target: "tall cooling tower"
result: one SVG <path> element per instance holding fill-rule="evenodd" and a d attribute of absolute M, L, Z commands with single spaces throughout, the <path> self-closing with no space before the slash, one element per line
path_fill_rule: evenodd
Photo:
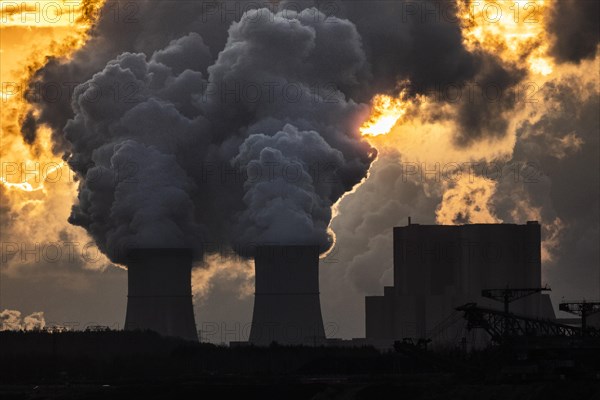
<path fill-rule="evenodd" d="M 273 342 L 286 345 L 297 344 L 312 345 L 321 344 L 325 341 L 325 336 L 319 298 L 319 246 L 260 246 L 256 248 L 255 263 L 255 298 L 252 324 L 249 341 L 256 345 L 268 345 Z"/>
<path fill-rule="evenodd" d="M 128 298 L 125 325 L 125 330 L 133 330 L 138 329 L 154 331 L 166 336 L 176 336 L 187 340 L 198 341 L 193 311 L 191 287 L 191 271 L 193 256 L 192 249 L 166 249 L 133 249 L 128 252 Z"/>

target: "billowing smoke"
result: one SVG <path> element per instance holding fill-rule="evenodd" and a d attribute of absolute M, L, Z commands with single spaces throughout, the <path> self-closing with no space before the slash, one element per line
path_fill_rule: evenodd
<path fill-rule="evenodd" d="M 64 132 L 70 147 L 68 162 L 81 178 L 78 200 L 69 221 L 87 229 L 102 250 L 115 262 L 122 262 L 129 247 L 195 247 L 200 255 L 210 245 L 234 247 L 241 253 L 250 254 L 252 244 L 269 243 L 319 244 L 324 252 L 331 246 L 332 238 L 328 231 L 332 204 L 364 177 L 373 157 L 373 150 L 360 136 L 356 123 L 368 109 L 347 98 L 340 87 L 355 83 L 366 62 L 358 33 L 349 21 L 325 16 L 315 9 L 273 14 L 267 8 L 248 12 L 230 28 L 228 42 L 214 64 L 207 67 L 210 57 L 209 50 L 199 35 L 192 33 L 171 43 L 148 58 L 142 53 L 124 53 L 112 60 L 89 80 L 75 88 L 72 103 L 75 116 L 66 125 Z M 341 45 L 334 38 L 347 38 Z M 221 174 L 224 169 L 234 174 Z M 216 168 L 218 176 L 210 175 Z"/>
<path fill-rule="evenodd" d="M 517 65 L 503 62 L 496 54 L 483 51 L 470 51 L 464 46 L 458 4 L 466 4 L 467 8 L 482 9 L 482 3 L 466 0 L 419 0 L 381 1 L 349 0 L 327 2 L 324 9 L 345 17 L 354 23 L 362 38 L 369 63 L 369 74 L 362 79 L 363 84 L 355 89 L 360 100 L 367 102 L 377 93 L 397 95 L 402 82 L 409 81 L 409 93 L 414 94 L 428 94 L 441 103 L 449 103 L 456 107 L 456 120 L 458 128 L 454 135 L 454 144 L 465 148 L 482 139 L 506 136 L 508 113 L 515 107 L 515 98 L 505 94 L 515 91 L 527 74 Z M 319 1 L 289 1 L 290 7 L 319 5 Z M 498 101 L 489 101 L 489 96 L 496 96 L 502 93 Z M 456 100 L 455 90 L 463 92 L 462 98 Z M 436 118 L 432 114 L 424 118 Z"/>
<path fill-rule="evenodd" d="M 178 245 L 187 247 L 234 246 L 243 254 L 251 244 L 273 241 L 318 243 L 324 251 L 332 245 L 332 233 L 328 231 L 332 204 L 364 178 L 375 152 L 360 136 L 356 128 L 367 114 L 365 103 L 377 92 L 394 92 L 400 82 L 410 78 L 412 94 L 426 92 L 447 84 L 462 84 L 469 80 L 498 85 L 502 91 L 520 82 L 523 74 L 486 52 L 471 52 L 464 48 L 455 2 L 425 2 L 413 10 L 413 3 L 334 2 L 322 11 L 311 7 L 313 2 L 279 4 L 281 11 L 251 10 L 236 16 L 226 32 L 223 10 L 245 10 L 243 2 L 222 2 L 215 10 L 191 3 L 175 13 L 165 2 L 140 3 L 137 17 L 151 23 L 125 26 L 103 14 L 88 42 L 70 61 L 52 60 L 39 70 L 33 82 L 87 80 L 75 88 L 70 105 L 63 101 L 38 103 L 37 122 L 53 127 L 56 151 L 66 150 L 68 163 L 81 179 L 78 203 L 74 206 L 70 221 L 87 229 L 110 259 L 120 263 L 128 246 Z M 481 137 L 503 136 L 507 130 L 504 112 L 514 106 L 510 100 L 492 103 L 484 101 L 456 105 L 454 142 L 464 146 Z M 432 7 L 445 17 L 423 21 L 423 12 Z M 27 141 L 35 140 L 35 124 L 27 118 Z M 157 179 L 155 186 L 143 182 L 149 175 Z M 161 35 L 159 26 L 167 27 L 168 35 Z"/>
<path fill-rule="evenodd" d="M 115 18 L 113 10 L 127 9 L 125 0 L 108 2 L 86 45 L 68 61 L 53 59 L 37 71 L 31 85 L 60 82 L 67 85 L 88 80 L 108 62 L 124 52 L 143 53 L 149 56 L 157 50 L 156 61 L 163 62 L 162 56 L 169 57 L 175 53 L 198 58 L 195 70 L 206 74 L 206 70 L 228 43 L 221 58 L 212 68 L 213 83 L 223 82 L 223 74 L 241 79 L 238 83 L 262 83 L 273 76 L 257 70 L 259 80 L 242 64 L 229 71 L 230 61 L 246 53 L 263 54 L 262 63 L 271 64 L 279 35 L 297 35 L 277 64 L 281 70 L 287 69 L 287 79 L 314 78 L 316 82 L 327 82 L 359 102 L 368 103 L 375 93 L 396 94 L 399 82 L 409 79 L 412 93 L 440 93 L 442 102 L 450 99 L 442 93 L 449 87 L 463 87 L 474 84 L 487 90 L 490 86 L 503 93 L 513 90 L 526 75 L 515 65 L 504 63 L 492 53 L 468 50 L 464 47 L 457 7 L 463 0 L 427 1 L 400 0 L 396 2 L 360 1 L 333 1 L 324 3 L 311 1 L 285 1 L 269 6 L 273 9 L 279 8 L 284 19 L 291 20 L 298 14 L 303 29 L 288 24 L 268 26 L 253 17 L 251 24 L 245 23 L 245 32 L 228 31 L 228 25 L 241 19 L 243 12 L 256 8 L 260 3 L 248 1 L 186 2 L 175 8 L 166 0 L 136 3 L 134 19 Z M 516 105 L 511 97 L 505 95 L 501 101 L 461 102 L 457 119 L 462 127 L 456 134 L 456 144 L 467 145 L 485 136 L 503 136 L 506 132 L 506 113 Z M 52 128 L 56 152 L 68 151 L 69 145 L 64 139 L 62 130 L 68 120 L 74 116 L 69 96 L 49 100 L 38 94 L 29 98 L 38 106 L 39 111 L 35 122 L 29 117 L 23 127 L 29 141 L 35 138 L 36 126 L 43 124 Z M 205 44 L 200 53 L 180 44 L 160 55 L 162 47 L 190 32 L 196 32 Z M 297 65 L 291 63 L 307 50 L 307 25 L 315 29 L 319 46 L 311 50 L 307 61 Z M 315 24 L 315 12 L 299 11 L 312 6 L 321 8 L 321 16 L 335 16 L 345 19 L 331 18 L 325 23 Z M 246 110 L 240 107 L 232 117 L 244 118 Z M 184 67 L 171 65 L 174 73 L 179 74 Z M 265 26 L 275 37 L 265 36 Z M 269 85 L 283 81 L 267 81 Z M 288 97 L 293 95 L 291 87 Z"/>
<path fill-rule="evenodd" d="M 364 294 L 377 294 L 391 279 L 391 227 L 405 223 L 408 214 L 421 223 L 518 222 L 537 218 L 543 225 L 545 259 L 554 293 L 591 293 L 589 274 L 597 272 L 598 206 L 597 180 L 598 162 L 598 74 L 569 76 L 577 64 L 581 71 L 597 71 L 598 28 L 597 1 L 544 1 L 548 15 L 537 14 L 538 24 L 526 24 L 535 33 L 515 50 L 513 34 L 472 41 L 457 15 L 457 5 L 481 7 L 485 2 L 466 0 L 332 1 L 321 5 L 321 12 L 306 7 L 319 6 L 319 1 L 280 2 L 281 12 L 244 10 L 257 7 L 255 2 L 219 1 L 214 9 L 201 2 L 184 2 L 173 8 L 171 1 L 138 2 L 137 23 L 125 23 L 109 12 L 103 13 L 88 42 L 68 60 L 52 59 L 36 73 L 32 83 L 81 83 L 73 94 L 54 101 L 30 96 L 37 111 L 22 119 L 24 139 L 29 143 L 38 142 L 40 125 L 52 128 L 54 151 L 65 155 L 80 178 L 79 198 L 70 218 L 72 223 L 85 227 L 106 253 L 119 262 L 122 248 L 134 245 L 204 245 L 203 252 L 221 252 L 225 246 L 249 255 L 242 247 L 258 241 L 317 241 L 324 249 L 330 246 L 331 205 L 361 181 L 374 158 L 374 150 L 358 136 L 357 128 L 368 115 L 367 104 L 377 92 L 396 95 L 408 79 L 410 97 L 424 95 L 429 99 L 404 118 L 388 136 L 394 151 L 382 151 L 363 184 L 343 199 L 331 226 L 338 239 L 327 268 L 323 268 L 324 312 L 352 325 L 343 335 L 359 335 L 362 330 L 355 318 Z M 472 182 L 431 179 L 431 175 L 407 174 L 407 167 L 424 162 L 429 169 L 438 163 L 499 162 L 508 173 L 491 181 L 485 173 L 476 173 Z M 229 275 L 218 268 L 199 276 L 200 293 L 210 291 L 204 279 Z M 557 64 L 552 75 L 532 75 L 530 61 L 538 62 L 536 73 L 546 74 L 544 61 Z M 247 284 L 247 268 L 231 279 Z M 497 33 L 498 29 L 474 29 L 473 33 Z M 452 90 L 458 88 L 463 98 L 455 101 Z M 502 3 L 502 11 L 511 19 L 510 9 Z M 125 1 L 112 1 L 112 7 L 123 7 Z M 537 179 L 529 183 L 530 169 Z M 490 89 L 493 99 L 480 91 Z"/>
<path fill-rule="evenodd" d="M 241 145 L 240 150 L 234 161 L 247 171 L 249 179 L 244 183 L 245 193 L 243 200 L 247 208 L 240 214 L 239 223 L 240 236 L 235 240 L 244 243 L 258 242 L 269 243 L 295 243 L 299 244 L 328 243 L 327 230 L 331 216 L 332 199 L 338 199 L 345 188 L 339 187 L 337 191 L 333 184 L 339 182 L 338 173 L 344 173 L 345 161 L 343 154 L 338 150 L 334 149 L 315 131 L 300 131 L 292 125 L 287 125 L 273 136 L 258 134 L 252 135 Z M 319 165 L 326 166 L 328 170 L 315 168 Z"/>
<path fill-rule="evenodd" d="M 18 331 L 23 330 L 27 331 L 32 330 L 39 330 L 44 328 L 46 324 L 43 312 L 35 312 L 23 317 L 20 311 L 5 309 L 0 314 L 0 331 Z"/>
<path fill-rule="evenodd" d="M 50 58 L 43 67 L 36 71 L 30 85 L 29 101 L 37 105 L 38 113 L 36 120 L 36 126 L 28 130 L 30 136 L 36 133 L 42 125 L 51 127 L 54 151 L 59 154 L 68 149 L 68 144 L 64 139 L 62 131 L 67 121 L 74 116 L 70 95 L 75 85 L 86 81 L 103 68 L 106 63 L 124 52 L 141 52 L 150 55 L 156 50 L 164 47 L 171 41 L 186 35 L 190 32 L 198 32 L 208 44 L 213 58 L 223 48 L 227 35 L 227 24 L 222 23 L 221 14 L 204 2 L 180 2 L 175 8 L 170 0 L 145 1 L 131 2 L 127 0 L 107 0 L 99 10 L 89 7 L 89 15 L 98 17 L 84 46 L 73 54 L 67 62 L 60 58 Z M 45 94 L 44 87 L 57 87 L 61 90 L 58 96 Z M 223 1 L 231 8 L 239 1 Z M 188 57 L 193 57 L 192 52 L 188 52 Z"/>

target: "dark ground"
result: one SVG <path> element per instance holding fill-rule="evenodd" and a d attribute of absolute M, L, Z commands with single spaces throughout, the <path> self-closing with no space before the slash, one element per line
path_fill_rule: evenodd
<path fill-rule="evenodd" d="M 224 382 L 206 381 L 198 381 L 133 382 L 110 385 L 105 384 L 79 383 L 67 385 L 18 385 L 14 386 L 4 385 L 0 386 L 0 397 L 7 400 L 14 399 L 174 399 L 197 398 L 213 399 L 222 398 L 267 399 L 405 399 L 530 400 L 574 399 L 583 400 L 600 398 L 600 387 L 599 383 L 563 382 L 538 382 L 519 384 L 471 384 L 448 382 L 436 376 L 390 378 L 387 382 L 363 382 L 345 378 L 326 380 L 311 379 L 299 380 L 259 380 L 252 382 L 235 381 L 228 380 Z"/>
<path fill-rule="evenodd" d="M 584 355 L 573 352 L 561 353 L 554 351 L 536 352 L 524 357 L 522 352 L 516 355 L 498 347 L 466 355 L 458 351 L 432 352 L 410 345 L 399 345 L 394 352 L 381 353 L 370 347 L 355 348 L 333 347 L 224 347 L 207 344 L 196 344 L 159 336 L 150 332 L 110 332 L 71 332 L 50 334 L 46 332 L 0 332 L 0 399 L 180 399 L 196 397 L 207 399 L 237 397 L 247 399 L 438 399 L 500 400 L 600 399 L 600 352 L 587 350 Z"/>

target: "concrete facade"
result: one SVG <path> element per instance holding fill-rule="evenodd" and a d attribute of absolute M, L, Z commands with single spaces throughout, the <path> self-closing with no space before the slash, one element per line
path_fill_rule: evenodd
<path fill-rule="evenodd" d="M 384 287 L 384 296 L 366 296 L 366 336 L 368 340 L 400 340 L 404 338 L 431 338 L 455 313 L 455 308 L 469 302 L 473 302 L 490 307 L 501 309 L 502 304 L 481 296 L 482 289 L 523 288 L 541 287 L 541 238 L 540 225 L 534 220 L 525 225 L 507 224 L 477 224 L 452 226 L 411 224 L 407 226 L 394 228 L 394 287 Z M 555 318 L 549 296 L 544 294 L 536 294 L 511 303 L 510 312 L 536 317 Z M 464 328 L 457 317 L 458 324 L 444 332 L 448 342 L 454 341 Z"/>
<path fill-rule="evenodd" d="M 125 330 L 151 330 L 165 336 L 172 336 L 194 341 L 198 341 L 192 302 L 191 281 L 191 273 L 193 254 L 190 249 L 133 249 L 128 254 L 128 298 L 125 325 Z"/>
<path fill-rule="evenodd" d="M 268 345 L 274 342 L 287 345 L 294 344 L 314 345 L 321 344 L 325 341 L 325 336 L 321 311 L 319 293 L 319 277 L 318 273 L 319 259 L 319 246 L 261 246 L 256 248 L 255 263 L 255 296 L 252 325 L 249 339 L 250 343 L 257 345 Z"/>

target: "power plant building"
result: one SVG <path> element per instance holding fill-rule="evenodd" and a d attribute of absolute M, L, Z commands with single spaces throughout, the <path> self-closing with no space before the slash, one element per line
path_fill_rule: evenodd
<path fill-rule="evenodd" d="M 406 338 L 429 338 L 439 325 L 455 312 L 456 307 L 472 302 L 489 307 L 502 309 L 502 304 L 482 297 L 482 289 L 525 288 L 539 288 L 541 284 L 541 236 L 540 225 L 534 220 L 525 225 L 507 224 L 476 224 L 449 226 L 411 224 L 407 226 L 394 228 L 393 234 L 394 262 L 394 286 L 385 287 L 383 296 L 366 296 L 366 339 L 371 342 L 388 343 Z M 537 293 L 510 304 L 510 312 L 527 316 L 555 319 L 549 295 Z"/>

